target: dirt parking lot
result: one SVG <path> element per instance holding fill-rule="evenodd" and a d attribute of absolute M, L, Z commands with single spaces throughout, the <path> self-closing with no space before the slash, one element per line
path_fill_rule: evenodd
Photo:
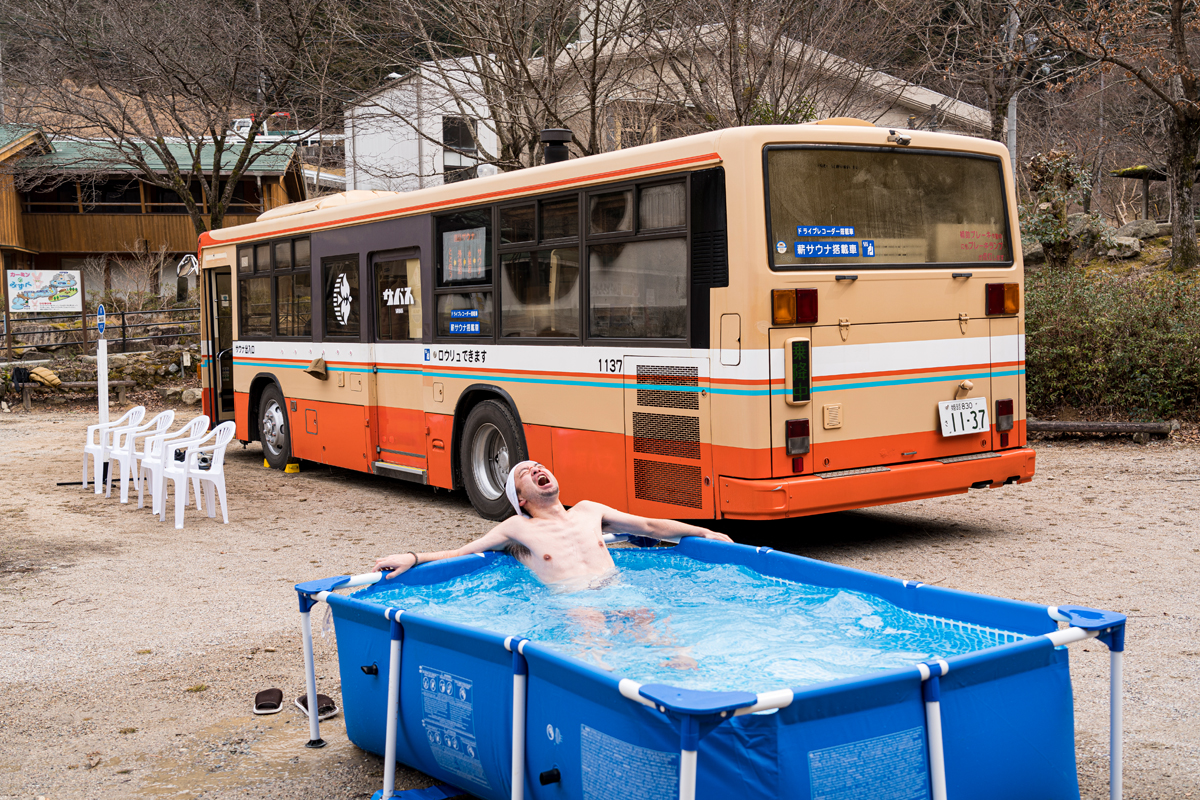
<path fill-rule="evenodd" d="M 294 582 L 368 570 L 375 556 L 399 551 L 447 549 L 477 536 L 491 526 L 475 515 L 463 495 L 307 464 L 297 476 L 264 469 L 258 445 L 229 450 L 230 525 L 190 512 L 182 532 L 138 509 L 56 482 L 78 480 L 86 414 L 61 408 L 51 412 L 0 414 L 0 793 L 3 798 L 255 797 L 364 798 L 381 787 L 382 761 L 348 744 L 340 716 L 322 725 L 329 747 L 308 751 L 305 718 L 291 705 L 278 715 L 257 718 L 249 712 L 255 691 L 278 686 L 289 702 L 303 691 L 303 668 Z M 1038 442 L 1038 477 L 1030 484 L 875 509 L 766 524 L 720 524 L 735 539 L 909 579 L 1047 604 L 1081 604 L 1127 612 L 1125 796 L 1130 799 L 1200 797 L 1200 631 L 1197 589 L 1200 572 L 1200 448 L 1179 439 L 1140 446 L 1123 441 Z M 1072 646 L 1079 773 L 1085 799 L 1107 798 L 1108 655 L 1102 645 Z M 334 641 L 315 633 L 319 688 L 339 697 Z M 429 785 L 427 777 L 401 769 L 399 788 Z"/>

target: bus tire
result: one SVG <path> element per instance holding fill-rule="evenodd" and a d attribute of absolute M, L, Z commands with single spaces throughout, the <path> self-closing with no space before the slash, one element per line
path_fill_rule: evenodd
<path fill-rule="evenodd" d="M 259 404 L 259 433 L 265 459 L 272 468 L 284 470 L 291 457 L 290 432 L 284 399 L 278 386 L 270 385 L 261 394 Z"/>
<path fill-rule="evenodd" d="M 473 507 L 483 518 L 499 521 L 513 515 L 514 511 L 503 492 L 509 469 L 525 459 L 515 418 L 505 403 L 497 400 L 487 400 L 476 405 L 469 413 L 464 424 L 459 449 L 459 461 L 463 483 Z"/>

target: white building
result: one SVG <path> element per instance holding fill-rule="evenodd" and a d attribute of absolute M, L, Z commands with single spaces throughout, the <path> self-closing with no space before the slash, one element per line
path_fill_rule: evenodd
<path fill-rule="evenodd" d="M 477 163 L 478 151 L 495 152 L 498 137 L 487 123 L 487 105 L 468 70 L 469 60 L 425 63 L 419 71 L 397 77 L 362 102 L 348 107 L 345 117 L 345 189 L 407 191 L 496 173 L 495 166 Z M 453 94 L 445 87 L 455 87 Z"/>
<path fill-rule="evenodd" d="M 345 117 L 345 190 L 407 191 L 496 173 L 484 154 L 497 153 L 497 137 L 470 58 L 425 63 L 419 71 L 395 78 L 363 101 L 348 107 Z M 839 97 L 836 108 L 827 108 L 819 96 L 813 99 L 817 117 L 839 116 L 847 111 L 881 127 L 932 129 L 983 136 L 990 126 L 986 110 L 825 52 L 807 48 L 802 57 L 822 76 L 830 97 Z M 619 135 L 614 146 L 621 147 Z"/>

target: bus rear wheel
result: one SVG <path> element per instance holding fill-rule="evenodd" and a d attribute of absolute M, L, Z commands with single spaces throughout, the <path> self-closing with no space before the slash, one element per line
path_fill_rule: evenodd
<path fill-rule="evenodd" d="M 284 470 L 291 456 L 290 439 L 290 431 L 283 397 L 278 387 L 272 385 L 265 389 L 260 398 L 259 432 L 265 459 L 272 468 Z"/>
<path fill-rule="evenodd" d="M 507 406 L 499 401 L 489 400 L 476 405 L 468 415 L 464 425 L 459 451 L 460 467 L 464 485 L 473 506 L 482 517 L 492 520 L 502 520 L 515 513 L 505 496 L 504 489 L 509 470 L 525 458 L 515 418 Z"/>

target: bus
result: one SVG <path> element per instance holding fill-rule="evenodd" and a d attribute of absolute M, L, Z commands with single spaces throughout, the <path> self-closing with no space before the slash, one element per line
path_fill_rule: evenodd
<path fill-rule="evenodd" d="M 558 476 L 564 505 L 588 499 L 641 515 L 685 519 L 778 519 L 941 496 L 1031 480 L 1036 463 L 1025 434 L 1023 282 L 1013 176 L 1004 146 L 980 139 L 925 131 L 889 130 L 848 118 L 821 123 L 729 129 L 405 193 L 353 191 L 271 209 L 254 222 L 201 235 L 203 404 L 213 423 L 233 419 L 241 442 L 259 441 L 271 467 L 306 460 L 467 493 L 479 515 L 498 520 L 512 513 L 502 491 L 509 468 L 525 458 L 541 462 Z"/>

